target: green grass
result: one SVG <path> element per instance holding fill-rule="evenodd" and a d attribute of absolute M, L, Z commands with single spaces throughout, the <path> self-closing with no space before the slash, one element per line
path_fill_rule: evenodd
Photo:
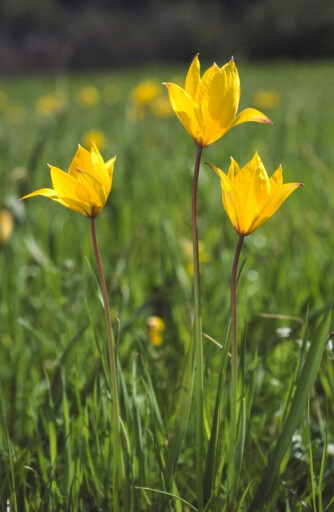
<path fill-rule="evenodd" d="M 89 220 L 41 197 L 21 203 L 17 198 L 33 190 L 50 185 L 48 162 L 65 169 L 87 130 L 101 129 L 106 135 L 103 157 L 117 156 L 111 197 L 96 223 L 123 376 L 120 383 L 127 470 L 133 512 L 187 510 L 180 500 L 166 499 L 154 491 L 134 489 L 138 487 L 170 491 L 196 508 L 195 455 L 195 413 L 193 409 L 171 487 L 167 490 L 165 469 L 192 326 L 192 281 L 182 243 L 191 238 L 191 189 L 195 147 L 176 117 L 160 118 L 148 112 L 135 122 L 131 110 L 131 89 L 142 80 L 172 81 L 186 70 L 151 68 L 127 72 L 53 77 L 26 77 L 2 79 L 0 86 L 11 104 L 20 106 L 20 114 L 0 105 L 0 208 L 11 209 L 16 221 L 11 241 L 0 249 L 0 510 L 21 511 L 112 511 L 111 405 L 107 382 L 106 334 L 97 286 Z M 230 155 L 244 165 L 257 149 L 270 175 L 282 163 L 285 181 L 302 181 L 306 185 L 296 192 L 270 221 L 246 239 L 241 258 L 247 258 L 239 284 L 238 302 L 242 384 L 245 398 L 245 450 L 238 491 L 239 509 L 248 511 L 270 454 L 287 418 L 297 379 L 308 350 L 307 342 L 324 343 L 320 322 L 334 303 L 333 231 L 334 207 L 334 105 L 332 99 L 333 63 L 280 63 L 264 65 L 238 64 L 242 88 L 240 109 L 253 105 L 254 90 L 276 90 L 282 95 L 279 108 L 261 108 L 273 120 L 274 126 L 247 124 L 236 127 L 204 152 L 204 159 L 227 171 Z M 292 442 L 266 504 L 265 511 L 331 511 L 333 506 L 334 456 L 334 396 L 333 348 L 326 346 L 318 376 L 294 433 Z M 204 332 L 224 345 L 229 319 L 229 279 L 237 237 L 222 208 L 219 180 L 209 167 L 202 164 L 199 187 L 199 237 L 208 256 L 201 270 L 202 319 Z M 227 362 L 218 408 L 219 433 L 214 452 L 221 454 L 214 478 L 214 493 L 207 511 L 221 512 L 226 496 L 226 462 L 229 367 Z M 216 344 L 204 337 L 204 392 L 208 434 L 215 407 L 221 352 Z M 60 114 L 46 118 L 36 113 L 35 102 L 42 95 L 52 92 L 56 87 L 65 93 L 66 103 Z M 145 318 L 158 314 L 166 324 L 163 346 L 155 348 L 149 341 Z M 77 91 L 88 83 L 97 86 L 103 99 L 92 109 L 77 103 Z M 288 338 L 282 338 L 277 328 L 290 327 Z"/>

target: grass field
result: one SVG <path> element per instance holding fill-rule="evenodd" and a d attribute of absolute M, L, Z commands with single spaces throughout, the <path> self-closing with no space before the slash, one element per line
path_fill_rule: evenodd
<path fill-rule="evenodd" d="M 112 192 L 105 208 L 95 223 L 106 277 L 120 365 L 121 412 L 127 446 L 128 508 L 130 512 L 196 511 L 195 456 L 195 414 L 192 410 L 170 490 L 166 485 L 165 468 L 188 346 L 192 337 L 191 212 L 191 190 L 195 151 L 193 142 L 176 118 L 154 103 L 135 105 L 132 89 L 146 80 L 182 82 L 186 69 L 155 68 L 98 74 L 7 78 L 0 81 L 0 208 L 11 212 L 15 221 L 12 236 L 0 247 L 0 511 L 112 511 L 111 403 L 108 387 L 105 325 L 100 301 L 88 219 L 41 197 L 19 203 L 20 196 L 51 184 L 47 162 L 66 170 L 77 147 L 89 130 L 102 131 L 106 140 L 101 150 L 105 160 L 117 154 Z M 334 108 L 333 97 L 334 69 L 332 63 L 279 63 L 262 65 L 237 63 L 241 81 L 241 108 L 258 107 L 274 121 L 273 126 L 241 124 L 204 151 L 199 184 L 198 211 L 199 238 L 202 244 L 201 287 L 203 332 L 223 345 L 229 321 L 229 279 L 237 237 L 222 207 L 219 179 L 204 162 L 211 162 L 227 172 L 231 155 L 241 164 L 247 163 L 257 149 L 270 175 L 282 163 L 285 181 L 302 181 L 306 186 L 295 192 L 271 220 L 246 239 L 241 258 L 246 259 L 239 285 L 238 298 L 241 384 L 246 401 L 245 449 L 237 493 L 240 511 L 248 509 L 286 417 L 309 343 L 320 343 L 322 321 L 334 303 L 334 199 Z M 332 341 L 327 342 L 318 376 L 266 505 L 265 511 L 334 511 L 334 351 Z M 204 336 L 205 452 L 207 448 L 218 384 L 221 348 Z M 223 388 L 219 409 L 219 460 L 212 499 L 206 512 L 225 511 L 225 453 L 228 442 L 226 413 L 229 394 Z M 161 346 L 152 345 L 145 321 L 154 314 L 166 323 Z M 145 487 L 171 492 L 186 501 L 164 499 L 157 493 L 134 488 Z M 223 381 L 227 390 L 230 372 L 228 364 Z M 159 93 L 166 101 L 168 93 L 161 87 Z"/>

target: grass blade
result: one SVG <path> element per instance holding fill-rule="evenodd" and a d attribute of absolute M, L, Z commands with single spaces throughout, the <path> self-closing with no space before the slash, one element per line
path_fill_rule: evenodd
<path fill-rule="evenodd" d="M 168 451 L 166 469 L 166 481 L 167 489 L 170 488 L 174 472 L 176 467 L 184 436 L 186 431 L 191 405 L 194 381 L 193 369 L 194 349 L 195 345 L 193 341 L 192 341 L 188 350 L 185 369 L 181 384 L 181 387 L 175 413 L 175 420 L 173 434 L 168 447 Z"/>
<path fill-rule="evenodd" d="M 198 509 L 195 507 L 190 503 L 184 499 L 174 494 L 164 491 L 150 488 L 146 487 L 136 487 L 134 488 L 139 489 L 145 491 L 149 491 L 168 496 L 180 501 L 182 503 L 186 505 L 189 509 L 194 511 L 197 512 Z"/>
<path fill-rule="evenodd" d="M 281 463 L 289 447 L 293 433 L 297 427 L 306 404 L 308 396 L 314 383 L 320 364 L 323 353 L 327 341 L 332 315 L 331 310 L 324 318 L 319 328 L 317 339 L 312 344 L 307 355 L 303 368 L 298 379 L 295 393 L 290 410 L 281 433 L 274 449 L 269 458 L 268 463 L 264 470 L 261 481 L 248 512 L 258 512 L 262 511 L 266 500 L 272 488 L 279 473 Z"/>
<path fill-rule="evenodd" d="M 225 375 L 229 351 L 229 342 L 228 344 L 230 329 L 230 321 L 229 323 L 225 338 L 225 343 L 221 350 L 219 373 L 213 418 L 212 421 L 211 431 L 204 475 L 203 485 L 204 489 L 204 503 L 208 502 L 211 492 L 214 475 L 216 471 L 217 463 L 216 459 L 217 455 L 217 441 L 219 428 L 219 409 L 222 399 L 222 384 L 225 379 Z"/>

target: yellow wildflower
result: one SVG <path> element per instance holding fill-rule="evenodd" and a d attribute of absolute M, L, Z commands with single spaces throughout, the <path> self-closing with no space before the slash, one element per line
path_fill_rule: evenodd
<path fill-rule="evenodd" d="M 106 142 L 106 138 L 104 133 L 100 130 L 89 130 L 83 137 L 83 145 L 86 146 L 90 146 L 93 141 L 99 150 L 105 147 Z"/>
<path fill-rule="evenodd" d="M 95 218 L 103 208 L 109 195 L 112 185 L 114 165 L 116 156 L 105 162 L 102 158 L 96 146 L 93 141 L 90 152 L 79 145 L 78 149 L 70 165 L 67 173 L 54 166 L 49 164 L 53 189 L 49 188 L 40 189 L 23 197 L 23 199 L 40 195 L 47 197 L 57 202 L 70 209 L 90 218 Z"/>
<path fill-rule="evenodd" d="M 165 325 L 163 321 L 160 317 L 156 316 L 149 316 L 146 321 L 146 325 L 148 330 L 148 334 L 151 342 L 154 346 L 158 346 L 162 345 L 163 341 L 163 337 L 162 334 L 165 329 Z"/>
<path fill-rule="evenodd" d="M 273 109 L 279 107 L 281 100 L 281 92 L 274 90 L 258 90 L 253 92 L 252 97 L 252 101 L 257 107 L 262 108 L 266 108 Z"/>
<path fill-rule="evenodd" d="M 91 85 L 87 85 L 79 90 L 77 97 L 78 102 L 84 106 L 88 107 L 92 107 L 97 105 L 99 103 L 100 99 L 100 95 L 98 90 L 95 86 Z"/>
<path fill-rule="evenodd" d="M 238 72 L 233 59 L 228 63 L 221 67 L 214 64 L 200 78 L 200 64 L 197 54 L 191 64 L 186 77 L 184 89 L 173 83 L 165 83 L 168 90 L 170 103 L 176 115 L 198 146 L 207 146 L 213 143 L 225 134 L 232 127 L 245 122 L 252 121 L 272 124 L 270 119 L 261 112 L 252 108 L 247 108 L 237 115 L 240 97 L 240 82 Z"/>
<path fill-rule="evenodd" d="M 36 102 L 35 107 L 37 112 L 41 115 L 46 117 L 55 115 L 64 107 L 65 101 L 63 96 L 55 92 L 53 93 L 47 94 L 40 97 Z"/>
<path fill-rule="evenodd" d="M 158 97 L 161 92 L 161 87 L 159 83 L 150 79 L 149 81 L 145 81 L 140 83 L 133 89 L 131 94 L 133 102 L 138 105 L 142 106 L 151 103 L 154 99 Z"/>
<path fill-rule="evenodd" d="M 2 245 L 6 245 L 9 241 L 11 237 L 13 231 L 14 225 L 14 221 L 12 213 L 9 211 L 4 209 L 0 211 L 0 246 Z"/>
<path fill-rule="evenodd" d="M 222 191 L 222 200 L 225 209 L 231 222 L 238 234 L 247 235 L 251 233 L 259 227 L 271 217 L 280 207 L 293 191 L 304 184 L 301 183 L 289 183 L 283 184 L 283 173 L 281 165 L 269 180 L 265 167 L 256 151 L 254 156 L 244 167 L 240 168 L 236 161 L 232 159 L 229 170 L 227 175 L 218 168 L 211 164 L 209 164 L 218 175 L 220 179 Z"/>

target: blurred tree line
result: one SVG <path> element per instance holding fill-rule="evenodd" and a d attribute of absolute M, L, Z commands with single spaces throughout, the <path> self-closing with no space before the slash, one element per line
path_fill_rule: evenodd
<path fill-rule="evenodd" d="M 95 0 L 0 0 L 0 59 L 2 72 L 60 68 L 73 69 L 132 65 L 152 61 L 188 61 L 198 50 L 203 58 L 227 59 L 231 54 L 249 59 L 289 58 L 327 58 L 334 55 L 334 4 L 332 0 L 210 0 Z"/>

